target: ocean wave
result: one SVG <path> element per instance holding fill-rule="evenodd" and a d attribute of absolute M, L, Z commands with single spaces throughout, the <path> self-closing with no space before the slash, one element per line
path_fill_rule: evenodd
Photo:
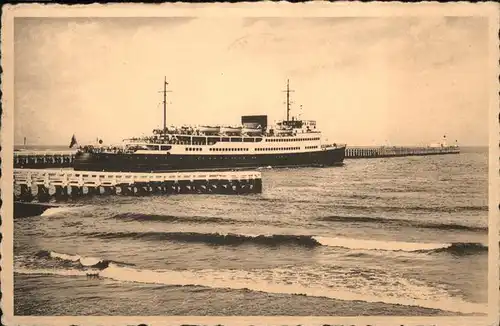
<path fill-rule="evenodd" d="M 115 281 L 176 286 L 192 286 L 210 288 L 218 288 L 235 290 L 256 291 L 265 293 L 301 295 L 351 301 L 378 302 L 410 306 L 419 306 L 425 308 L 469 314 L 486 313 L 487 305 L 467 302 L 459 297 L 452 297 L 444 290 L 413 280 L 390 275 L 382 275 L 378 272 L 372 275 L 369 271 L 364 275 L 358 272 L 345 271 L 336 275 L 323 276 L 324 271 L 303 270 L 299 267 L 295 269 L 281 269 L 248 271 L 238 270 L 149 270 L 118 266 L 112 263 L 108 267 L 98 272 L 95 278 L 107 278 Z M 15 269 L 15 273 L 26 274 L 48 274 L 64 276 L 86 276 L 86 272 L 72 269 L 53 269 L 41 268 L 29 269 L 24 267 Z M 379 282 L 389 278 L 391 282 Z M 316 277 L 311 279 L 312 273 Z"/>
<path fill-rule="evenodd" d="M 369 240 L 342 238 L 314 237 L 320 243 L 327 246 L 340 247 L 355 250 L 366 250 L 389 251 L 397 251 L 432 254 L 433 253 L 446 253 L 454 255 L 472 255 L 487 252 L 489 246 L 479 243 L 427 243 L 407 242 L 395 241 Z"/>
<path fill-rule="evenodd" d="M 418 253 L 433 253 L 446 252 L 451 254 L 460 255 L 480 253 L 487 251 L 487 246 L 481 244 L 469 243 L 425 243 L 358 239 L 338 237 L 329 237 L 309 235 L 260 235 L 238 234 L 205 233 L 185 232 L 122 232 L 108 233 L 90 233 L 86 235 L 104 239 L 119 239 L 123 238 L 132 239 L 137 239 L 149 241 L 173 241 L 187 243 L 201 243 L 210 245 L 229 246 L 247 245 L 247 244 L 271 247 L 282 246 L 296 246 L 311 249 L 319 247 L 332 247 L 356 250 L 397 251 L 413 252 Z"/>
<path fill-rule="evenodd" d="M 357 239 L 337 237 L 314 237 L 318 242 L 324 246 L 335 247 L 357 250 L 366 250 L 389 251 L 397 251 L 414 252 L 434 250 L 446 247 L 448 246 L 448 244 L 436 243 L 425 243 L 409 242 L 393 241 L 375 240 Z"/>
<path fill-rule="evenodd" d="M 104 269 L 108 267 L 112 263 L 123 265 L 134 265 L 127 263 L 121 262 L 93 257 L 86 257 L 78 255 L 74 255 L 62 253 L 51 251 L 41 250 L 35 254 L 35 258 L 42 258 L 60 260 L 58 261 L 73 263 L 73 267 L 81 268 Z"/>
<path fill-rule="evenodd" d="M 489 207 L 487 206 L 394 206 L 372 205 L 337 205 L 334 207 L 340 208 L 356 210 L 380 211 L 393 212 L 410 211 L 429 212 L 433 212 L 454 213 L 468 211 L 488 211 Z"/>
<path fill-rule="evenodd" d="M 206 223 L 217 223 L 232 224 L 236 222 L 235 220 L 227 218 L 212 217 L 196 216 L 187 216 L 165 215 L 150 214 L 128 213 L 121 213 L 109 218 L 112 219 L 126 220 L 146 222 L 150 221 L 175 223 L 176 222 Z"/>
<path fill-rule="evenodd" d="M 480 253 L 484 253 L 488 251 L 488 246 L 484 244 L 480 243 L 452 243 L 445 247 L 433 249 L 428 252 L 441 253 L 447 253 L 458 256 L 465 255 L 471 255 Z"/>
<path fill-rule="evenodd" d="M 317 220 L 321 221 L 330 222 L 364 222 L 371 223 L 392 224 L 400 226 L 408 226 L 420 228 L 424 228 L 446 230 L 464 230 L 476 232 L 487 232 L 488 227 L 476 226 L 470 226 L 461 224 L 447 223 L 436 223 L 425 221 L 405 220 L 401 219 L 387 218 L 378 217 L 356 216 L 331 215 L 317 218 Z"/>
<path fill-rule="evenodd" d="M 166 240 L 190 243 L 202 243 L 214 245 L 235 245 L 252 244 L 268 246 L 291 245 L 312 248 L 322 245 L 311 236 L 301 235 L 255 235 L 210 233 L 182 232 L 147 232 L 143 233 L 135 232 L 118 232 L 116 233 L 90 233 L 86 235 L 93 237 L 108 239 L 121 238 L 127 238 L 147 240 L 153 240 L 161 241 Z"/>

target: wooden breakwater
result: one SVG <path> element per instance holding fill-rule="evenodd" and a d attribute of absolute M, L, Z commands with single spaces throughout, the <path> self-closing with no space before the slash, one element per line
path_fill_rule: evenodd
<path fill-rule="evenodd" d="M 442 155 L 451 154 L 460 154 L 460 148 L 455 146 L 441 147 L 406 147 L 382 146 L 380 147 L 352 147 L 346 148 L 346 159 L 367 158 L 401 157 L 410 156 Z"/>
<path fill-rule="evenodd" d="M 95 195 L 130 195 L 135 196 L 153 194 L 241 194 L 262 193 L 262 187 L 261 173 L 257 171 L 187 172 L 151 173 L 103 172 L 41 169 L 14 169 L 14 196 L 16 201 L 25 202 L 37 201 L 43 203 L 48 202 L 52 199 L 59 200 Z"/>

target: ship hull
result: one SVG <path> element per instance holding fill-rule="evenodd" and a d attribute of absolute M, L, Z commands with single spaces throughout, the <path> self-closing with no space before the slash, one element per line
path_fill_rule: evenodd
<path fill-rule="evenodd" d="M 74 170 L 85 171 L 133 172 L 161 172 L 195 170 L 222 170 L 245 169 L 264 167 L 296 167 L 319 166 L 331 166 L 342 165 L 345 157 L 345 147 L 340 147 L 320 151 L 297 153 L 263 154 L 254 155 L 250 154 L 228 155 L 200 155 L 193 154 L 179 155 L 173 154 L 169 155 L 161 154 L 134 154 L 92 153 L 80 152 L 76 154 L 74 165 Z"/>

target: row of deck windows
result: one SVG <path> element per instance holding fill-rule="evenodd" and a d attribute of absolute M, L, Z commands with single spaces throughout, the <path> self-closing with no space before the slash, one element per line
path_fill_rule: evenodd
<path fill-rule="evenodd" d="M 311 138 L 295 138 L 287 139 L 289 138 L 279 139 L 280 138 L 272 139 L 266 139 L 266 142 L 282 142 L 299 141 L 312 141 L 321 139 L 318 137 L 313 137 Z"/>
<path fill-rule="evenodd" d="M 249 148 L 209 148 L 209 151 L 223 152 L 246 151 L 244 152 L 249 151 Z M 255 151 L 275 151 L 294 150 L 300 150 L 300 147 L 282 147 L 280 148 L 255 148 Z M 196 148 L 186 147 L 185 150 L 188 151 L 202 151 L 202 148 Z M 307 146 L 304 148 L 309 149 L 319 148 L 317 147 L 319 146 Z"/>
<path fill-rule="evenodd" d="M 246 148 L 211 148 L 208 150 L 213 151 L 247 151 L 250 149 Z"/>
<path fill-rule="evenodd" d="M 198 156 L 197 155 L 196 160 L 244 160 L 251 159 L 255 160 L 256 158 L 255 156 L 249 157 L 251 156 L 235 156 L 237 157 L 231 156 Z"/>
<path fill-rule="evenodd" d="M 305 149 L 316 149 L 319 147 L 317 146 L 305 146 Z"/>
<path fill-rule="evenodd" d="M 254 156 L 228 156 L 222 155 L 224 156 L 196 156 L 195 160 L 255 160 L 258 158 Z M 285 159 L 288 157 L 281 155 L 276 155 L 275 158 L 280 159 Z M 182 159 L 182 157 L 179 158 Z"/>
<path fill-rule="evenodd" d="M 285 150 L 300 150 L 300 147 L 287 147 L 283 148 L 257 148 L 254 150 L 259 151 L 268 151 Z"/>

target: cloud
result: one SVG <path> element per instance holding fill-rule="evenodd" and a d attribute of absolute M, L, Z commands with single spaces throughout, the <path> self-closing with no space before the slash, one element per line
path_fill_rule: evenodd
<path fill-rule="evenodd" d="M 267 113 L 271 120 L 282 118 L 285 112 L 283 88 L 287 78 L 292 79 L 294 111 L 303 103 L 305 117 L 319 120 L 322 128 L 332 138 L 351 143 L 383 142 L 388 138 L 393 143 L 435 142 L 445 132 L 469 143 L 486 143 L 487 137 L 487 23 L 484 19 L 447 17 L 346 18 L 270 18 L 222 19 L 180 18 L 20 19 L 15 26 L 15 138 L 18 143 L 24 136 L 45 143 L 65 143 L 72 133 L 82 134 L 79 138 L 94 139 L 98 136 L 114 140 L 149 131 L 162 123 L 161 96 L 159 92 L 165 74 L 174 92 L 169 94 L 168 123 L 236 123 L 242 114 Z"/>

